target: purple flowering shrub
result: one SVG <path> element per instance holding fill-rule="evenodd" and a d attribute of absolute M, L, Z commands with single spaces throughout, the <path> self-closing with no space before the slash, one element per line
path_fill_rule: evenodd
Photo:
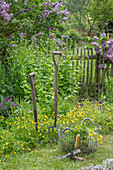
<path fill-rule="evenodd" d="M 50 1 L 47 2 L 45 2 L 41 4 L 41 11 L 38 13 L 40 14 L 38 18 L 41 22 L 42 24 L 41 30 L 42 28 L 42 32 L 47 32 L 49 33 L 50 31 L 54 32 L 59 26 L 62 22 L 67 20 L 68 18 L 69 12 L 66 10 L 68 9 L 62 10 L 62 6 L 63 6 L 61 2 L 60 3 L 57 1 L 53 3 L 50 3 Z M 44 26 L 45 24 L 45 28 Z"/>
<path fill-rule="evenodd" d="M 10 95 L 10 97 L 8 96 L 4 98 L 1 97 L 0 108 L 0 116 L 8 117 L 11 113 L 12 115 L 12 111 L 15 110 L 13 109 L 17 107 L 17 104 L 15 103 L 13 95 Z"/>
<path fill-rule="evenodd" d="M 5 22 L 11 21 L 10 20 L 12 16 L 13 18 L 13 13 L 9 14 L 8 11 L 9 13 L 9 4 L 4 1 L 6 0 L 0 0 L 0 17 L 2 17 Z"/>
<path fill-rule="evenodd" d="M 61 23 L 66 21 L 68 18 L 69 13 L 66 8 L 65 10 L 62 4 L 59 0 L 55 2 L 45 1 L 47 2 L 41 1 L 41 2 L 37 0 L 33 3 L 32 2 L 26 3 L 24 3 L 20 1 L 15 1 L 11 0 L 10 3 L 6 3 L 6 1 L 4 0 L 0 0 L 0 20 L 1 24 L 0 31 L 2 41 L 0 43 L 0 49 L 3 59 L 5 55 L 6 56 L 10 55 L 11 51 L 12 50 L 17 47 L 17 46 L 20 42 L 21 39 L 25 39 L 28 40 L 27 43 L 31 43 L 32 38 L 36 35 L 37 35 L 37 39 L 41 37 L 44 34 L 43 38 L 46 40 L 49 35 L 53 39 L 53 35 L 58 28 L 60 27 Z"/>
<path fill-rule="evenodd" d="M 90 46 L 93 47 L 95 47 L 96 51 L 97 54 L 102 55 L 104 59 L 109 59 L 112 63 L 113 61 L 113 39 L 111 38 L 109 39 L 107 38 L 105 33 L 101 33 L 99 37 L 94 36 L 93 38 L 89 38 L 90 43 L 91 42 Z M 104 67 L 104 65 L 102 64 L 98 66 L 99 69 L 103 69 Z"/>

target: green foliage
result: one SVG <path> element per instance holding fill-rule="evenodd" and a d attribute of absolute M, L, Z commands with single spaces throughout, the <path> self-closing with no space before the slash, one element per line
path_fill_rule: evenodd
<path fill-rule="evenodd" d="M 91 0 L 91 5 L 89 9 L 90 15 L 93 21 L 96 21 L 98 25 L 100 28 L 100 30 L 104 29 L 105 27 L 109 22 L 110 21 L 112 21 L 113 17 L 113 9 L 112 11 L 113 7 L 113 1 L 111 0 Z"/>
<path fill-rule="evenodd" d="M 4 127 L 0 127 L 0 140 L 2 144 L 1 149 L 1 153 L 0 153 L 2 156 L 12 152 L 14 154 L 18 152 L 29 151 L 34 148 L 37 144 L 37 134 L 36 136 L 34 122 L 30 117 L 29 119 L 29 115 L 28 115 L 24 117 L 19 117 L 13 118 L 15 117 L 10 117 L 10 119 L 6 119 L 5 122 L 7 125 L 7 127 L 3 128 Z M 2 119 L 5 119 L 2 117 L 0 117 L 0 120 L 3 121 Z"/>
<path fill-rule="evenodd" d="M 35 72 L 35 83 L 36 97 L 37 101 L 41 106 L 46 104 L 50 104 L 54 99 L 54 65 L 52 57 L 52 52 L 57 49 L 56 48 L 56 43 L 57 42 L 52 39 L 47 39 L 45 43 L 44 43 L 42 39 L 40 39 L 40 46 L 38 46 L 35 42 L 35 38 L 31 45 L 27 45 L 27 41 L 21 41 L 20 45 L 14 50 L 15 49 L 12 49 L 11 56 L 11 62 L 9 59 L 8 66 L 8 72 L 4 71 L 2 76 L 1 78 L 3 83 L 1 85 L 1 93 L 3 96 L 5 92 L 3 90 L 3 84 L 5 84 L 8 86 L 9 83 L 12 88 L 12 91 L 8 91 L 9 94 L 13 94 L 16 98 L 21 98 L 21 99 L 25 98 L 27 101 L 32 99 L 31 98 L 31 89 L 29 79 L 29 75 L 31 72 Z M 68 44 L 68 40 L 66 43 L 67 49 L 69 46 L 69 52 L 68 49 L 64 52 L 62 53 L 62 57 L 59 65 L 58 86 L 58 90 L 59 96 L 65 100 L 72 99 L 76 94 L 78 88 L 78 84 L 77 79 L 78 74 L 75 73 L 79 70 L 77 70 L 73 69 L 77 66 L 74 64 L 74 60 L 71 60 L 71 54 L 70 52 L 71 48 Z M 7 74 L 7 78 L 5 81 L 5 72 Z"/>
<path fill-rule="evenodd" d="M 5 22 L 3 19 L 3 17 L 0 18 L 1 23 L 0 32 L 1 37 L 0 40 L 0 52 L 2 60 L 7 59 L 7 58 L 9 55 L 11 47 L 14 47 L 15 49 L 16 45 L 14 44 L 19 44 L 21 37 L 23 37 L 28 40 L 28 45 L 33 37 L 33 36 L 40 32 L 45 34 L 45 36 L 43 37 L 46 41 L 46 39 L 51 32 L 56 32 L 56 31 L 60 26 L 63 21 L 63 17 L 66 18 L 68 18 L 68 12 L 67 14 L 65 10 L 64 13 L 63 13 L 59 15 L 57 13 L 61 11 L 59 10 L 63 10 L 63 6 L 61 5 L 60 0 L 56 2 L 57 1 L 49 1 L 43 5 L 44 0 L 40 1 L 36 0 L 37 1 L 31 1 L 29 2 L 28 0 L 24 1 L 15 1 L 11 0 L 9 4 L 9 13 L 11 12 L 13 13 L 13 17 L 9 20 L 11 21 Z M 46 10 L 47 12 L 44 11 Z M 12 42 L 13 39 L 13 44 Z"/>
<path fill-rule="evenodd" d="M 106 78 L 104 82 L 105 82 L 105 87 L 106 93 L 105 94 L 107 95 L 104 96 L 109 104 L 112 104 L 113 102 L 113 96 L 112 98 L 113 94 L 113 77 L 109 77 L 111 78 L 109 79 Z"/>

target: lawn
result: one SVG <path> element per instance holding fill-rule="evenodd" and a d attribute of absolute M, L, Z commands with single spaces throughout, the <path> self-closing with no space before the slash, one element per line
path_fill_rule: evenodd
<path fill-rule="evenodd" d="M 37 149 L 30 151 L 32 152 L 26 153 L 27 152 L 20 154 L 12 155 L 8 155 L 5 159 L 4 161 L 0 162 L 0 169 L 17 169 L 15 170 L 23 169 L 21 170 L 27 169 L 25 170 L 29 169 L 36 170 L 34 169 L 40 170 L 44 169 L 49 170 L 63 170 L 67 169 L 72 170 L 79 169 L 86 166 L 88 167 L 92 164 L 94 165 L 103 163 L 102 162 L 102 161 L 108 158 L 113 158 L 113 133 L 109 134 L 111 135 L 104 135 L 103 138 L 103 145 L 99 144 L 96 152 L 85 157 L 89 158 L 90 161 L 86 160 L 84 161 L 80 161 L 78 160 L 75 162 L 69 158 L 64 159 L 60 160 L 53 157 L 59 156 L 65 154 L 60 150 L 60 146 L 58 145 L 54 145 L 51 149 L 49 145 L 45 147 L 37 147 Z"/>

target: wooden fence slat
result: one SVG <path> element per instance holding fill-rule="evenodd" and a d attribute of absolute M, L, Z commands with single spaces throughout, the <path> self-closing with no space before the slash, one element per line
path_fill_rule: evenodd
<path fill-rule="evenodd" d="M 100 69 L 98 69 L 98 92 L 97 90 L 98 97 L 99 99 L 100 87 Z M 101 56 L 99 56 L 98 64 L 100 65 L 101 63 Z"/>
<path fill-rule="evenodd" d="M 78 59 L 79 49 L 77 47 L 76 54 L 76 60 L 77 58 L 76 65 L 76 73 L 78 76 Z M 79 83 L 79 79 L 77 75 L 77 80 Z M 79 92 L 78 93 L 79 95 Z"/>
<path fill-rule="evenodd" d="M 86 56 L 86 49 L 84 49 L 84 59 L 83 72 L 83 95 L 85 91 L 85 66 L 86 62 L 85 64 Z"/>
<path fill-rule="evenodd" d="M 101 92 L 103 96 L 104 88 L 104 71 L 105 69 L 103 67 L 102 72 L 102 91 Z M 103 56 L 102 64 L 104 64 L 104 58 Z"/>
<path fill-rule="evenodd" d="M 80 76 L 80 81 L 79 79 L 80 83 L 80 87 L 82 87 L 82 81 L 81 83 L 82 77 L 81 79 L 82 75 L 81 77 L 82 69 L 82 60 L 81 62 L 82 54 L 82 49 L 80 49 L 80 63 L 79 61 L 80 65 L 80 73 L 81 71 Z M 83 91 L 79 90 L 79 96 L 83 93 L 81 92 Z"/>
<path fill-rule="evenodd" d="M 87 72 L 86 85 L 86 89 L 88 95 L 88 86 L 89 74 L 89 50 L 88 48 L 88 53 L 87 66 Z"/>
<path fill-rule="evenodd" d="M 92 82 L 93 70 L 93 49 L 91 49 L 91 69 L 90 82 L 90 92 L 89 96 L 91 97 L 92 89 Z"/>

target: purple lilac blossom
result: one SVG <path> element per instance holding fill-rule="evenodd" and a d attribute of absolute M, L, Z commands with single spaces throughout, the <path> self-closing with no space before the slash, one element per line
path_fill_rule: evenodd
<path fill-rule="evenodd" d="M 96 47 L 99 47 L 99 44 L 95 42 L 92 42 L 91 44 Z"/>
<path fill-rule="evenodd" d="M 23 10 L 20 10 L 20 13 L 27 12 L 31 9 L 29 8 L 27 8 Z"/>
<path fill-rule="evenodd" d="M 10 47 L 8 51 L 9 51 L 10 54 L 11 51 Z"/>
<path fill-rule="evenodd" d="M 53 34 L 49 34 L 50 37 L 53 38 L 54 38 L 54 35 Z"/>
<path fill-rule="evenodd" d="M 63 50 L 67 49 L 65 48 L 67 47 L 63 47 Z"/>
<path fill-rule="evenodd" d="M 2 104 L 3 103 L 0 103 L 0 108 Z"/>
<path fill-rule="evenodd" d="M 30 26 L 31 25 L 26 25 L 26 28 L 29 28 Z"/>
<path fill-rule="evenodd" d="M 102 42 L 101 48 L 105 49 L 106 43 L 106 41 Z"/>
<path fill-rule="evenodd" d="M 106 59 L 106 55 L 107 56 L 105 52 L 103 54 L 104 59 L 105 57 Z"/>
<path fill-rule="evenodd" d="M 14 95 L 10 95 L 11 99 L 13 96 Z"/>
<path fill-rule="evenodd" d="M 12 36 L 11 34 L 10 38 L 14 38 L 14 33 L 12 33 Z"/>
<path fill-rule="evenodd" d="M 22 32 L 18 35 L 21 37 L 24 37 L 25 35 L 26 34 Z"/>
<path fill-rule="evenodd" d="M 112 55 L 113 54 L 113 50 L 110 48 L 107 52 L 108 55 Z"/>
<path fill-rule="evenodd" d="M 4 107 L 5 110 L 8 108 Z"/>
<path fill-rule="evenodd" d="M 44 34 L 40 32 L 37 34 L 35 35 L 38 37 L 40 37 Z"/>
<path fill-rule="evenodd" d="M 102 50 L 101 48 L 97 48 L 96 51 L 97 54 L 101 54 Z"/>
<path fill-rule="evenodd" d="M 9 11 L 9 4 L 4 1 L 6 0 L 1 0 L 0 3 L 0 14 L 3 18 L 5 22 L 11 21 L 10 20 L 12 16 L 13 18 L 13 13 L 11 14 L 6 13 Z"/>
<path fill-rule="evenodd" d="M 98 41 L 98 37 L 94 36 L 93 39 L 97 41 Z"/>
<path fill-rule="evenodd" d="M 62 45 L 60 41 L 56 41 L 58 42 L 58 46 L 61 47 L 62 47 Z"/>
<path fill-rule="evenodd" d="M 60 3 L 57 1 L 54 3 L 54 7 L 55 6 Z"/>
<path fill-rule="evenodd" d="M 68 18 L 69 17 L 64 17 L 63 16 L 62 21 L 66 21 Z"/>
<path fill-rule="evenodd" d="M 113 45 L 112 43 L 111 48 L 113 51 Z"/>
<path fill-rule="evenodd" d="M 48 1 L 47 4 L 48 7 L 50 2 L 50 1 Z"/>
<path fill-rule="evenodd" d="M 48 4 L 46 3 L 48 2 L 46 2 L 42 3 L 43 6 Z"/>
<path fill-rule="evenodd" d="M 69 14 L 69 13 L 66 8 L 63 12 L 64 12 L 64 15 L 68 16 Z"/>
<path fill-rule="evenodd" d="M 65 11 L 60 11 L 56 14 L 59 16 L 65 13 L 63 12 Z"/>
<path fill-rule="evenodd" d="M 9 47 L 12 47 L 12 43 L 8 44 L 11 46 Z"/>
<path fill-rule="evenodd" d="M 24 11 L 25 10 L 20 10 L 20 13 L 23 13 Z"/>
<path fill-rule="evenodd" d="M 113 61 L 113 56 L 111 55 L 107 55 L 107 56 L 112 63 Z"/>
<path fill-rule="evenodd" d="M 14 103 L 13 105 L 14 109 L 16 106 Z"/>
<path fill-rule="evenodd" d="M 14 43 L 13 48 L 16 48 L 16 44 L 15 45 Z"/>
<path fill-rule="evenodd" d="M 63 35 L 60 37 L 63 39 L 66 37 Z"/>
<path fill-rule="evenodd" d="M 104 68 L 104 64 L 100 64 L 102 65 L 98 65 L 99 70 L 100 69 L 103 69 Z"/>
<path fill-rule="evenodd" d="M 46 13 L 48 12 L 48 10 L 44 10 L 41 12 Z"/>
<path fill-rule="evenodd" d="M 23 98 L 21 101 L 22 102 L 24 102 Z"/>
<path fill-rule="evenodd" d="M 6 102 L 9 100 L 9 96 L 8 95 L 5 99 L 5 103 Z"/>
<path fill-rule="evenodd" d="M 52 14 L 55 13 L 58 9 L 59 8 L 56 8 L 52 10 L 48 13 Z"/>
<path fill-rule="evenodd" d="M 107 34 L 103 33 L 99 35 L 102 37 L 106 37 L 106 35 Z"/>
<path fill-rule="evenodd" d="M 109 45 L 113 44 L 113 39 L 111 37 L 108 42 L 107 40 L 107 42 Z"/>

